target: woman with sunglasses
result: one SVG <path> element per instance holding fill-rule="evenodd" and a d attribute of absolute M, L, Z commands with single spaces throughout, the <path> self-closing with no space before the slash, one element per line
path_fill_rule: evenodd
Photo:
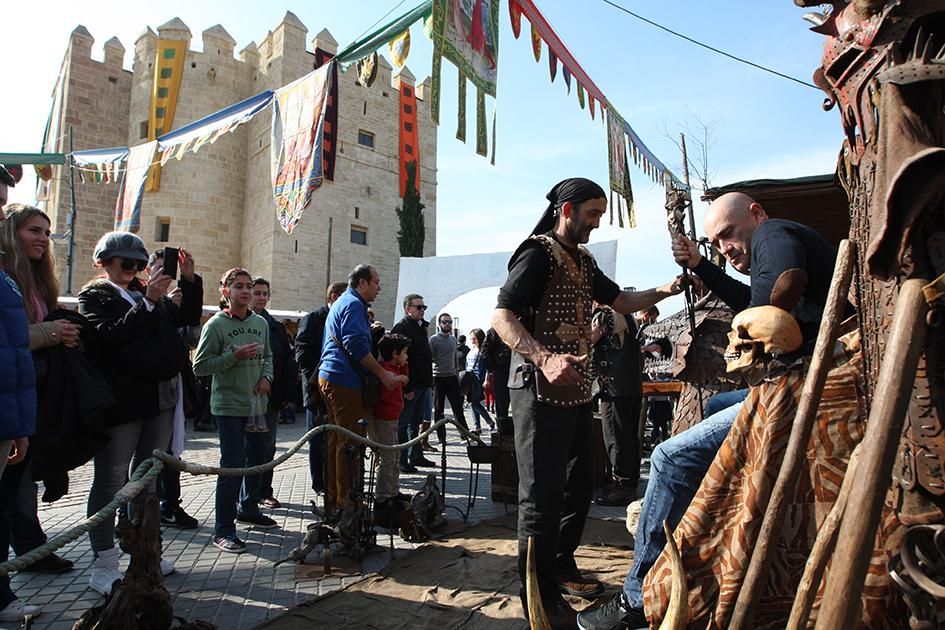
<path fill-rule="evenodd" d="M 111 501 L 134 469 L 156 449 L 165 450 L 170 440 L 180 381 L 178 377 L 186 351 L 176 329 L 185 323 L 185 314 L 202 308 L 194 280 L 192 258 L 181 248 L 181 276 L 178 286 L 183 294 L 180 307 L 166 297 L 172 278 L 162 272 L 161 266 L 152 269 L 147 282 L 137 276 L 147 266 L 149 255 L 141 239 L 133 233 L 117 231 L 105 234 L 94 248 L 93 261 L 104 270 L 103 276 L 85 285 L 79 295 L 79 311 L 97 328 L 103 347 L 96 366 L 111 386 L 117 403 L 106 419 L 106 430 L 111 442 L 94 457 L 94 474 L 87 507 L 88 515 L 92 515 Z M 89 586 L 104 595 L 110 594 L 114 582 L 123 578 L 118 566 L 118 550 L 114 545 L 114 519 L 105 519 L 88 534 L 95 557 Z M 173 563 L 161 559 L 161 574 L 168 575 L 174 571 Z"/>

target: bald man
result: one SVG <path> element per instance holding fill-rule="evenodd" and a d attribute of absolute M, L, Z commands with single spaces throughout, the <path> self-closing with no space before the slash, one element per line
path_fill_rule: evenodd
<path fill-rule="evenodd" d="M 769 218 L 763 207 L 749 196 L 742 193 L 728 193 L 718 198 L 709 208 L 704 219 L 704 230 L 714 247 L 721 252 L 735 270 L 751 277 L 750 286 L 731 277 L 700 254 L 696 243 L 680 234 L 672 245 L 676 262 L 697 274 L 706 286 L 737 313 L 750 307 L 774 305 L 789 311 L 798 321 L 806 341 L 798 356 L 809 353 L 813 348 L 835 264 L 836 251 L 823 237 L 807 226 L 788 220 Z M 650 476 L 636 534 L 633 562 L 622 591 L 605 605 L 584 610 L 576 617 L 580 630 L 609 630 L 649 627 L 643 609 L 642 583 L 667 542 L 661 526 L 665 518 L 673 529 L 680 521 L 740 411 L 748 389 L 717 395 L 706 404 L 706 419 L 690 429 L 659 444 L 652 453 Z"/>

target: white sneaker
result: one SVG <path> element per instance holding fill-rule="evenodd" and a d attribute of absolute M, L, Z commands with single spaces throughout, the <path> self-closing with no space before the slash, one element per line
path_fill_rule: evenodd
<path fill-rule="evenodd" d="M 41 608 L 37 606 L 24 605 L 19 599 L 15 599 L 0 611 L 0 622 L 13 622 L 22 623 L 27 615 L 36 616 L 41 615 Z"/>
<path fill-rule="evenodd" d="M 164 559 L 160 559 L 160 568 L 162 576 L 166 577 L 174 573 L 176 569 L 174 565 L 171 561 Z"/>
<path fill-rule="evenodd" d="M 118 563 L 119 551 L 116 547 L 99 553 L 98 557 L 93 561 L 91 577 L 89 583 L 89 587 L 106 597 L 110 595 L 114 582 L 123 580 L 124 574 L 118 568 Z"/>

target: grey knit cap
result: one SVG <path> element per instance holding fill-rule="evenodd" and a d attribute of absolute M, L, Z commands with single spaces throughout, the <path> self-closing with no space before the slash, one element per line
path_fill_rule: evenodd
<path fill-rule="evenodd" d="M 95 246 L 93 254 L 93 262 L 104 261 L 116 257 L 141 261 L 147 263 L 149 258 L 148 252 L 141 238 L 132 233 L 123 231 L 113 231 L 102 236 Z"/>

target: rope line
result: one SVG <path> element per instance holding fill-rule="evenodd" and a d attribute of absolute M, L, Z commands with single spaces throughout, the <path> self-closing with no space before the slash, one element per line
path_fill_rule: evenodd
<path fill-rule="evenodd" d="M 166 466 L 195 475 L 244 476 L 255 475 L 272 470 L 292 457 L 308 442 L 321 432 L 334 431 L 378 451 L 399 451 L 418 444 L 438 428 L 451 422 L 464 438 L 486 447 L 486 442 L 453 419 L 444 418 L 418 434 L 415 438 L 401 444 L 387 445 L 376 442 L 346 428 L 331 424 L 322 424 L 310 430 L 282 455 L 268 463 L 242 468 L 222 468 L 182 460 L 159 449 L 154 450 L 152 456 L 141 462 L 132 474 L 130 479 L 107 505 L 84 521 L 57 535 L 44 544 L 29 552 L 0 564 L 0 577 L 8 576 L 12 572 L 21 571 L 88 533 L 107 518 L 113 518 L 119 507 L 133 499 L 152 483 Z"/>
<path fill-rule="evenodd" d="M 774 75 L 794 82 L 807 87 L 819 90 L 817 86 L 808 82 L 750 61 L 704 43 L 667 27 L 634 12 L 610 0 L 602 0 L 602 2 L 637 19 L 677 37 L 708 50 L 736 61 Z"/>

